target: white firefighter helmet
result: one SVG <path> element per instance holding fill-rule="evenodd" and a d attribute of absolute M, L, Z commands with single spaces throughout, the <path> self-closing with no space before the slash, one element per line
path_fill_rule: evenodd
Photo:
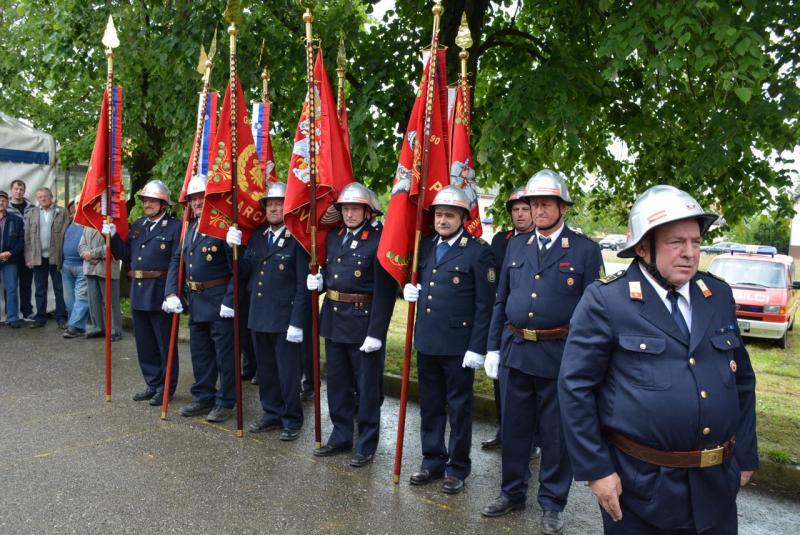
<path fill-rule="evenodd" d="M 466 192 L 460 187 L 452 185 L 448 185 L 441 189 L 435 196 L 431 205 L 431 209 L 433 209 L 437 206 L 449 206 L 463 209 L 468 220 L 471 218 L 470 209 L 470 201 Z"/>
<path fill-rule="evenodd" d="M 198 174 L 191 177 L 189 182 L 187 186 L 186 195 L 187 198 L 192 195 L 198 193 L 204 193 L 206 189 L 207 179 L 206 175 Z"/>
<path fill-rule="evenodd" d="M 285 198 L 286 194 L 287 186 L 284 182 L 277 181 L 275 182 L 269 183 L 265 192 L 264 197 L 262 197 L 261 202 L 263 205 L 269 199 Z"/>
<path fill-rule="evenodd" d="M 357 182 L 351 182 L 342 189 L 336 202 L 336 207 L 340 209 L 342 204 L 363 204 L 372 210 L 372 197 L 369 189 Z"/>
<path fill-rule="evenodd" d="M 698 219 L 701 235 L 705 234 L 712 224 L 718 219 L 718 215 L 712 212 L 705 212 L 693 197 L 680 189 L 667 185 L 656 185 L 644 192 L 633 204 L 629 217 L 627 231 L 627 241 L 624 248 L 618 252 L 617 256 L 621 258 L 631 258 L 635 257 L 634 247 L 653 229 L 668 223 L 688 219 Z"/>
<path fill-rule="evenodd" d="M 562 175 L 549 169 L 543 169 L 532 176 L 528 181 L 526 187 L 525 197 L 542 196 L 547 196 L 556 197 L 568 205 L 572 205 L 573 203 L 567 189 L 566 181 Z"/>
<path fill-rule="evenodd" d="M 522 201 L 527 202 L 526 194 L 527 188 L 526 186 L 522 186 L 515 189 L 509 196 L 505 204 L 506 211 L 510 213 L 512 208 L 513 203 L 516 201 Z"/>
<path fill-rule="evenodd" d="M 138 195 L 139 198 L 150 198 L 160 200 L 170 206 L 174 205 L 170 199 L 170 192 L 167 186 L 161 180 L 152 180 L 145 185 Z"/>

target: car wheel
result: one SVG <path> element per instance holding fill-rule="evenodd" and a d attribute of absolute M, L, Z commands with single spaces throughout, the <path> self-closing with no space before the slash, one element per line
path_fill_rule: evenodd
<path fill-rule="evenodd" d="M 788 346 L 788 328 L 784 333 L 783 338 L 782 336 L 779 340 L 778 338 L 778 346 L 782 349 L 786 349 Z"/>

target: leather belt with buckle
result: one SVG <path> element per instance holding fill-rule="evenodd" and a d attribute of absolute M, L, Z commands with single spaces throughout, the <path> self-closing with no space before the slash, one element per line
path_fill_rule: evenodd
<path fill-rule="evenodd" d="M 128 277 L 135 279 L 150 279 L 167 278 L 167 272 L 157 271 L 131 270 L 133 271 L 128 271 Z"/>
<path fill-rule="evenodd" d="M 551 329 L 522 329 L 510 324 L 509 323 L 508 329 L 516 336 L 522 338 L 527 341 L 537 342 L 538 341 L 563 339 L 567 337 L 569 330 L 569 326 L 567 325 Z"/>
<path fill-rule="evenodd" d="M 230 277 L 223 277 L 225 278 L 220 278 L 202 282 L 187 281 L 189 288 L 193 291 L 203 291 L 207 289 L 219 286 L 226 285 L 230 279 Z"/>
<path fill-rule="evenodd" d="M 328 289 L 327 292 L 327 297 L 333 301 L 347 303 L 366 304 L 372 302 L 373 294 L 361 294 L 340 292 Z"/>
<path fill-rule="evenodd" d="M 728 441 L 713 448 L 693 451 L 671 451 L 661 450 L 641 444 L 627 436 L 614 430 L 606 429 L 606 435 L 611 443 L 624 453 L 641 461 L 660 466 L 675 468 L 705 468 L 719 465 L 732 456 L 735 446 L 735 437 L 731 437 Z"/>

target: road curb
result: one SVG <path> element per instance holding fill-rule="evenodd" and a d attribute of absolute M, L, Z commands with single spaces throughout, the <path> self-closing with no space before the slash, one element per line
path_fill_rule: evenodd
<path fill-rule="evenodd" d="M 800 496 L 800 466 L 780 464 L 766 459 L 761 459 L 759 470 L 754 473 L 751 485 L 792 497 Z M 476 394 L 473 398 L 473 417 L 479 420 L 492 422 L 496 420 L 495 399 Z M 398 399 L 400 396 L 402 379 L 400 375 L 389 373 L 384 373 L 384 394 Z M 412 401 L 419 401 L 419 385 L 416 380 L 410 379 L 408 387 L 408 398 Z M 128 316 L 123 316 L 122 325 L 125 330 L 132 331 L 132 318 Z M 188 336 L 179 333 L 179 342 L 188 344 Z M 321 364 L 321 373 L 324 377 L 325 369 L 324 360 Z"/>

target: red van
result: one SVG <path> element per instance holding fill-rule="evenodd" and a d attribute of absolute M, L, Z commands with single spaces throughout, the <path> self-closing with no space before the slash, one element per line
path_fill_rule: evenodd
<path fill-rule="evenodd" d="M 798 306 L 796 290 L 800 289 L 800 281 L 796 281 L 794 259 L 788 255 L 777 254 L 776 247 L 751 245 L 738 245 L 731 248 L 731 253 L 716 256 L 707 270 L 715 275 L 722 278 L 731 286 L 736 304 L 738 324 L 742 335 L 751 337 L 775 339 L 781 348 L 786 348 L 788 343 L 788 331 L 792 329 Z"/>

